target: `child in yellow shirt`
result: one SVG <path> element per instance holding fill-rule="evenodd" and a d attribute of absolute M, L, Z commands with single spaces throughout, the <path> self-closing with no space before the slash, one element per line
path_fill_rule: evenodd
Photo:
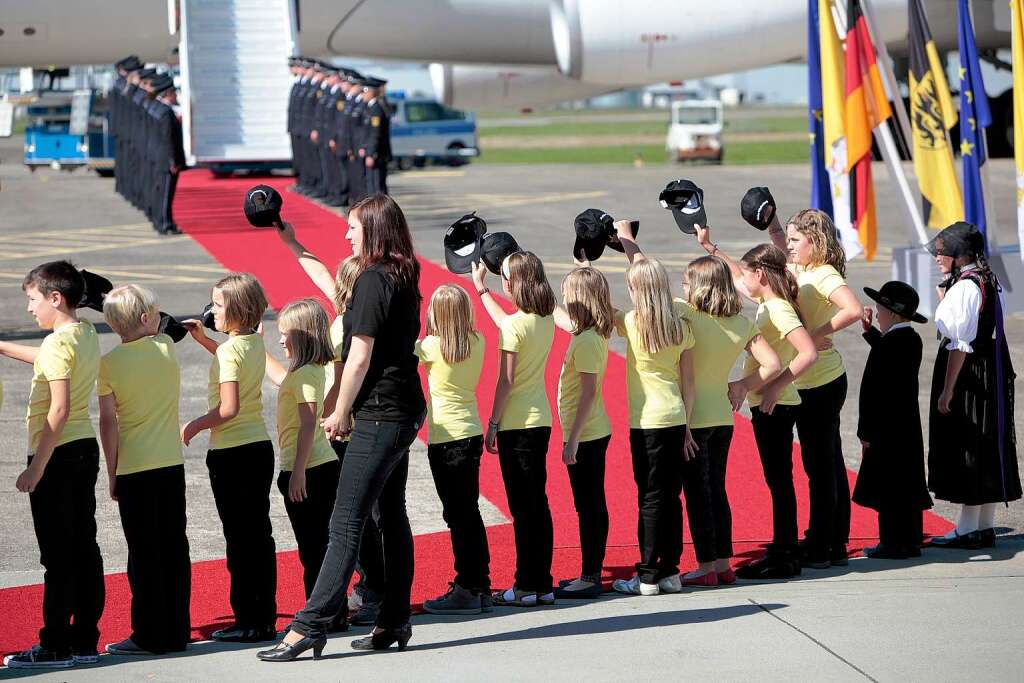
<path fill-rule="evenodd" d="M 0 354 L 34 365 L 27 415 L 29 438 L 28 467 L 17 477 L 16 489 L 29 494 L 33 522 L 44 569 L 43 623 L 38 646 L 4 658 L 5 665 L 12 668 L 60 668 L 97 661 L 98 624 L 105 598 L 102 560 L 96 540 L 95 489 L 99 463 L 99 449 L 89 415 L 88 401 L 95 388 L 100 356 L 96 330 L 90 322 L 78 320 L 75 310 L 82 298 L 85 286 L 82 275 L 68 261 L 53 261 L 35 267 L 23 280 L 22 287 L 28 298 L 28 309 L 42 329 L 51 330 L 38 348 L 0 341 Z"/>
<path fill-rule="evenodd" d="M 104 317 L 122 342 L 101 359 L 97 384 L 100 410 L 100 433 L 108 471 L 110 496 L 117 502 L 128 548 L 128 577 L 132 592 L 132 634 L 125 640 L 105 646 L 108 653 L 122 655 L 157 654 L 184 651 L 190 637 L 190 600 L 191 570 L 186 529 L 185 475 L 179 428 L 180 373 L 172 338 L 158 332 L 160 317 L 156 296 L 148 289 L 135 285 L 124 285 L 109 292 L 103 301 Z"/>

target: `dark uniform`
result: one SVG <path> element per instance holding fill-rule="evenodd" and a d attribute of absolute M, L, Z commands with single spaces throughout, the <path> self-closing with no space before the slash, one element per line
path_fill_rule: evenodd
<path fill-rule="evenodd" d="M 350 148 L 348 169 L 349 175 L 349 204 L 354 204 L 366 196 L 365 182 L 364 139 L 364 116 L 366 105 L 361 92 L 352 101 L 352 106 L 348 109 L 349 119 Z"/>
<path fill-rule="evenodd" d="M 390 138 L 390 112 L 386 102 L 381 95 L 372 99 L 367 103 L 363 119 L 363 148 L 365 152 L 365 186 L 367 195 L 388 193 L 387 184 L 387 167 L 391 157 Z"/>

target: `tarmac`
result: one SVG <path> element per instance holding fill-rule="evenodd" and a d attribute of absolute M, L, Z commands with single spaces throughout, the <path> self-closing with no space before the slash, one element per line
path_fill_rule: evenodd
<path fill-rule="evenodd" d="M 594 681 L 668 678 L 874 680 L 1020 680 L 1024 656 L 1020 639 L 1024 618 L 1024 505 L 1018 502 L 997 513 L 998 546 L 992 551 L 927 551 L 920 561 L 897 563 L 854 558 L 848 568 L 806 572 L 801 581 L 754 583 L 653 598 L 605 597 L 593 603 L 523 611 L 500 611 L 476 619 L 417 616 L 409 652 L 369 658 L 348 649 L 349 634 L 333 638 L 322 662 L 305 660 L 283 668 L 260 663 L 251 655 L 259 647 L 194 644 L 184 656 L 124 661 L 105 656 L 99 665 L 39 675 L 40 680 L 204 680 L 212 678 L 263 680 L 319 680 L 371 676 L 381 679 L 498 680 L 553 678 Z M 691 238 L 681 234 L 657 201 L 657 192 L 673 177 L 689 177 L 704 189 L 715 242 L 734 257 L 765 238 L 738 219 L 738 200 L 750 185 L 770 185 L 784 217 L 807 204 L 810 173 L 805 166 L 673 167 L 660 164 L 639 168 L 583 165 L 438 167 L 391 176 L 391 191 L 405 210 L 421 257 L 443 263 L 440 235 L 445 227 L 464 213 L 476 209 L 492 231 L 506 230 L 543 259 L 555 290 L 571 267 L 572 217 L 589 206 L 641 220 L 640 244 L 666 264 L 676 287 L 688 261 L 704 254 Z M 64 257 L 121 283 L 134 281 L 154 287 L 163 310 L 180 317 L 197 314 L 209 299 L 210 286 L 225 270 L 187 236 L 161 237 L 153 232 L 142 215 L 113 192 L 113 181 L 85 172 L 27 171 L 21 164 L 20 139 L 0 140 L 0 288 L 0 338 L 36 343 L 44 336 L 27 313 L 19 281 L 35 263 Z M 13 489 L 26 453 L 24 414 L 31 368 L 5 358 L 0 365 L 4 394 L 0 417 L 0 557 L 0 588 L 42 581 L 27 499 Z M 185 450 L 192 561 L 224 557 L 223 541 L 204 469 L 205 436 Z M 891 277 L 890 248 L 907 243 L 897 199 L 883 166 L 875 165 L 881 248 L 875 262 L 852 261 L 848 280 L 856 293 Z M 852 470 L 859 466 L 860 452 L 856 436 L 856 393 L 868 349 L 858 333 L 849 330 L 835 337 L 850 376 L 850 393 L 842 415 L 845 458 Z M 413 530 L 418 534 L 445 529 L 421 444 L 413 452 L 408 498 Z M 182 370 L 182 420 L 204 413 L 208 353 L 186 339 L 177 348 Z M 107 571 L 123 571 L 127 558 L 119 518 L 102 482 L 97 489 L 99 538 Z M 1012 161 L 992 160 L 991 187 L 1003 244 L 1012 243 L 1016 223 Z M 626 306 L 625 260 L 611 251 L 597 264 L 609 276 L 616 304 Z M 936 346 L 933 326 L 921 326 L 926 351 L 921 373 L 921 409 L 927 425 L 927 393 Z M 279 551 L 295 547 L 279 495 L 272 496 L 272 514 Z M 1010 317 L 1006 327 L 1016 368 L 1024 367 L 1024 317 Z M 481 499 L 487 525 L 506 522 L 496 507 Z M 103 352 L 117 343 L 111 331 L 99 326 Z M 935 512 L 955 520 L 955 508 L 937 501 Z M 267 425 L 273 428 L 273 401 L 267 401 Z M 268 348 L 275 342 L 274 325 L 268 325 Z M 1017 405 L 1016 424 L 1023 425 L 1024 407 Z M 0 678 L 16 677 L 18 672 L 0 669 Z"/>

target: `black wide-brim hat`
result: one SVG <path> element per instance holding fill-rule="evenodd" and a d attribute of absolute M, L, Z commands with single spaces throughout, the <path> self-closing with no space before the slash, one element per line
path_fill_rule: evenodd
<path fill-rule="evenodd" d="M 976 225 L 963 221 L 958 221 L 941 230 L 925 247 L 933 255 L 942 255 L 954 258 L 962 256 L 979 256 L 985 254 L 985 238 Z"/>
<path fill-rule="evenodd" d="M 707 219 L 703 201 L 703 190 L 690 180 L 681 179 L 669 182 L 659 196 L 662 207 L 670 210 L 677 225 L 683 233 L 692 235 L 696 234 L 696 225 L 707 227 Z"/>
<path fill-rule="evenodd" d="M 284 202 L 281 196 L 272 186 L 260 184 L 247 191 L 244 199 L 243 208 L 246 218 L 253 227 L 270 227 L 281 223 L 280 212 Z"/>
<path fill-rule="evenodd" d="M 522 251 L 515 239 L 507 232 L 487 233 L 483 239 L 480 258 L 491 273 L 501 275 L 501 267 L 505 259 L 511 254 Z"/>
<path fill-rule="evenodd" d="M 457 274 L 463 274 L 471 272 L 472 264 L 480 259 L 483 238 L 487 230 L 486 222 L 473 212 L 463 216 L 449 227 L 445 232 L 443 240 L 446 265 L 450 272 Z"/>
<path fill-rule="evenodd" d="M 928 319 L 916 311 L 919 305 L 919 296 L 912 286 L 900 281 L 888 281 L 878 290 L 867 287 L 862 288 L 866 295 L 880 305 L 895 313 L 916 323 L 927 323 Z"/>
<path fill-rule="evenodd" d="M 81 299 L 77 307 L 80 308 L 88 308 L 103 313 L 103 302 L 105 297 L 113 288 L 111 281 L 104 277 L 83 269 L 78 270 L 84 281 L 85 285 Z"/>

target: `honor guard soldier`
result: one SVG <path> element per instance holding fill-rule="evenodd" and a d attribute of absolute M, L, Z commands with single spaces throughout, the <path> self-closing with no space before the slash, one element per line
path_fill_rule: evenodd
<path fill-rule="evenodd" d="M 287 130 L 289 134 L 292 149 L 293 171 L 296 181 L 296 189 L 302 184 L 301 175 L 301 139 L 298 133 L 297 119 L 299 111 L 298 101 L 300 100 L 304 85 L 304 59 L 300 57 L 290 57 L 288 61 L 290 72 L 293 78 L 289 99 L 287 118 Z"/>
<path fill-rule="evenodd" d="M 366 102 L 363 90 L 363 76 L 354 73 L 348 80 L 353 86 L 356 92 L 348 109 L 350 145 L 348 171 L 349 169 L 349 204 L 354 204 L 366 196 L 365 183 L 365 150 L 363 142 L 363 119 Z"/>
<path fill-rule="evenodd" d="M 358 75 L 355 71 L 343 67 L 340 71 L 339 80 L 340 96 L 337 100 L 333 111 L 331 150 L 333 154 L 333 160 L 337 173 L 337 183 L 334 188 L 334 193 L 329 199 L 332 205 L 341 207 L 349 204 L 349 156 L 351 148 L 351 127 L 349 117 L 349 112 L 355 96 L 355 86 L 350 82 L 350 78 Z"/>
<path fill-rule="evenodd" d="M 363 119 L 363 145 L 359 153 L 364 159 L 365 187 L 366 194 L 387 194 L 387 167 L 390 160 L 390 112 L 383 94 L 383 89 L 386 81 L 373 77 L 365 79 L 363 97 L 367 100 Z"/>
<path fill-rule="evenodd" d="M 153 85 L 158 103 L 162 106 L 155 133 L 160 149 L 156 157 L 154 168 L 158 178 L 156 200 L 153 224 L 159 234 L 178 234 L 179 230 L 173 219 L 173 201 L 180 172 L 185 166 L 182 131 L 177 106 L 177 93 L 170 77 L 166 77 L 162 82 Z"/>
<path fill-rule="evenodd" d="M 335 128 L 335 117 L 338 102 L 343 100 L 344 94 L 341 88 L 341 72 L 333 67 L 325 69 L 325 87 L 324 94 L 319 103 L 317 125 L 319 141 L 318 146 L 321 160 L 323 201 L 331 206 L 341 206 L 338 195 L 339 175 L 336 153 Z"/>

